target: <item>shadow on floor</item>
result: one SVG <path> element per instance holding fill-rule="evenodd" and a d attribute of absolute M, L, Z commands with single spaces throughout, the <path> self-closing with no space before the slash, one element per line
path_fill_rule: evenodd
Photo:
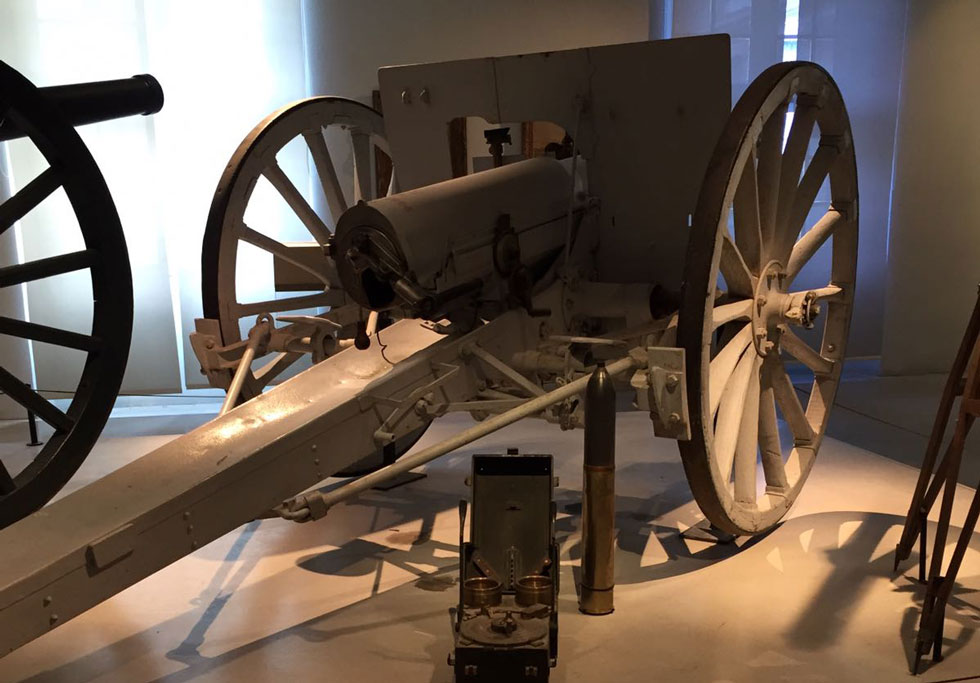
<path fill-rule="evenodd" d="M 874 578 L 890 580 L 895 592 L 910 594 L 914 604 L 906 608 L 898 625 L 898 631 L 910 670 L 914 656 L 914 646 L 925 588 L 908 574 L 893 572 L 894 549 L 874 557 L 875 551 L 880 549 L 886 536 L 891 534 L 897 542 L 905 518 L 889 514 L 834 512 L 805 516 L 787 521 L 783 526 L 782 532 L 791 536 L 810 534 L 808 543 L 825 554 L 832 571 L 814 593 L 809 603 L 786 635 L 786 639 L 797 649 L 816 651 L 827 650 L 845 636 L 849 622 L 871 589 Z M 953 656 L 973 639 L 980 624 L 980 602 L 975 599 L 980 592 L 960 586 L 951 597 L 947 616 L 946 636 L 942 653 L 947 657 Z M 798 544 L 784 544 L 780 546 L 783 562 L 790 564 L 808 552 Z M 844 525 L 858 522 L 856 526 L 841 544 L 840 539 Z M 918 551 L 902 565 L 916 572 Z M 969 545 L 980 552 L 980 533 L 975 533 Z M 950 526 L 950 538 L 958 537 L 962 529 Z"/>
<path fill-rule="evenodd" d="M 222 584 L 230 569 L 222 565 L 208 589 L 211 598 L 196 609 L 67 664 L 29 679 L 29 683 L 45 683 L 58 680 L 90 681 L 109 674 L 117 665 L 146 651 L 149 632 L 182 630 L 175 622 L 186 624 L 187 637 L 167 656 L 186 664 L 186 669 L 158 678 L 156 683 L 183 683 L 228 667 L 243 667 L 245 658 L 260 652 L 272 653 L 280 642 L 295 637 L 314 644 L 354 634 L 376 632 L 370 646 L 372 657 L 434 664 L 433 682 L 451 680 L 443 661 L 452 645 L 448 606 L 455 602 L 455 595 L 431 596 L 432 588 L 448 593 L 455 585 L 456 558 L 441 558 L 442 566 L 429 573 L 412 565 L 431 562 L 434 548 L 451 548 L 449 544 L 420 539 L 406 551 L 359 539 L 349 542 L 345 547 L 304 557 L 298 563 L 310 571 L 328 574 L 359 575 L 374 571 L 386 562 L 416 574 L 416 581 L 358 601 L 210 657 L 201 655 L 199 649 L 206 639 L 208 628 L 227 601 L 238 599 L 249 602 L 249 592 L 263 592 L 263 581 L 241 589 L 244 567 Z M 789 520 L 775 532 L 736 549 L 714 546 L 703 554 L 685 551 L 683 542 L 676 543 L 676 552 L 652 571 L 630 565 L 631 551 L 620 548 L 617 559 L 628 583 L 647 581 L 707 566 L 738 552 L 769 553 L 778 547 L 783 563 L 790 569 L 802 562 L 815 567 L 814 553 L 823 553 L 831 568 L 784 637 L 789 647 L 803 651 L 826 651 L 845 635 L 856 611 L 879 578 L 889 581 L 895 592 L 908 593 L 912 601 L 895 627 L 908 653 L 914 640 L 923 589 L 905 576 L 891 576 L 892 554 L 879 552 L 886 535 L 897 533 L 903 520 L 897 516 L 871 513 L 838 512 L 815 514 Z M 977 591 L 959 590 L 949 605 L 945 654 L 951 658 L 973 639 L 980 620 L 980 604 Z M 424 651 L 405 652 L 391 648 L 378 634 L 385 628 L 400 623 L 438 632 Z M 242 557 L 245 546 L 257 528 L 243 529 L 227 557 Z M 640 520 L 627 513 L 619 518 L 640 526 Z M 620 528 L 620 537 L 630 542 L 632 532 Z M 980 533 L 970 546 L 980 551 Z M 677 534 L 654 533 L 662 541 Z M 636 499 L 626 499 L 623 506 L 637 505 Z M 799 539 L 808 536 L 806 548 Z"/>

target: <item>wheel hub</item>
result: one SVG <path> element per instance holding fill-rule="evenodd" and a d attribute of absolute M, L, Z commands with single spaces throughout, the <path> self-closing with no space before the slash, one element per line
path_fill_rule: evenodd
<path fill-rule="evenodd" d="M 813 327 L 815 319 L 820 313 L 816 292 L 794 293 L 785 292 L 786 274 L 784 266 L 778 261 L 774 260 L 767 264 L 758 280 L 754 294 L 754 305 L 752 310 L 753 344 L 759 356 L 764 357 L 775 348 L 778 352 L 780 338 L 787 325 L 795 325 L 809 329 Z"/>

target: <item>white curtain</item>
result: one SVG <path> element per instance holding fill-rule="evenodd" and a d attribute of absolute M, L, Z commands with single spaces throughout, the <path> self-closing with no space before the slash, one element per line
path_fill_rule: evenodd
<path fill-rule="evenodd" d="M 244 135 L 271 110 L 307 94 L 301 0 L 106 0 L 79 2 L 72 0 L 6 0 L 0 7 L 0 57 L 39 86 L 126 77 L 138 73 L 152 73 L 162 84 L 167 101 L 161 114 L 106 122 L 78 129 L 104 174 L 124 226 L 134 278 L 135 316 L 132 347 L 123 392 L 134 393 L 178 391 L 203 380 L 186 340 L 200 311 L 200 247 L 211 197 L 226 163 Z M 18 245 L 0 244 L 4 258 L 32 259 L 73 250 L 79 234 L 64 196 L 52 196 L 15 227 Z M 91 316 L 91 295 L 83 273 L 30 284 L 26 289 L 27 314 L 31 320 L 85 332 Z M 74 389 L 81 360 L 73 353 L 33 343 L 33 367 L 39 389 Z M 45 164 L 28 140 L 6 144 L 6 181 L 14 191 L 39 173 Z M 22 317 L 18 297 L 7 297 L 0 314 Z M 0 347 L 4 365 L 24 349 Z"/>

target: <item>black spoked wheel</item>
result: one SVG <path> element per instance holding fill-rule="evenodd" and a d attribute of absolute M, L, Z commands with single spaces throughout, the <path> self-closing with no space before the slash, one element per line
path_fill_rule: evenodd
<path fill-rule="evenodd" d="M 0 316 L 0 334 L 77 351 L 85 355 L 82 370 L 68 409 L 63 411 L 5 368 L 0 367 L 0 391 L 34 413 L 55 431 L 32 460 L 20 468 L 9 468 L 0 460 L 0 529 L 42 507 L 65 485 L 87 456 L 104 427 L 119 390 L 127 362 L 131 335 L 133 308 L 132 282 L 124 234 L 113 202 L 98 167 L 76 132 L 25 77 L 0 61 L 0 120 L 11 122 L 30 139 L 49 166 L 0 205 L 0 234 L 11 228 L 59 189 L 64 191 L 76 217 L 85 249 L 21 263 L 0 265 L 0 287 L 13 287 L 83 270 L 90 274 L 93 302 L 90 333 L 82 333 Z"/>

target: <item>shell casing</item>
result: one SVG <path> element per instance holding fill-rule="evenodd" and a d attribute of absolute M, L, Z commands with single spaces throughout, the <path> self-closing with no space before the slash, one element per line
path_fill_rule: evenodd
<path fill-rule="evenodd" d="M 584 613 L 598 615 L 611 613 L 614 609 L 613 593 L 614 589 L 615 483 L 615 468 L 610 466 L 593 466 L 585 465 L 584 472 L 582 545 L 583 549 L 581 591 L 579 608 Z"/>

